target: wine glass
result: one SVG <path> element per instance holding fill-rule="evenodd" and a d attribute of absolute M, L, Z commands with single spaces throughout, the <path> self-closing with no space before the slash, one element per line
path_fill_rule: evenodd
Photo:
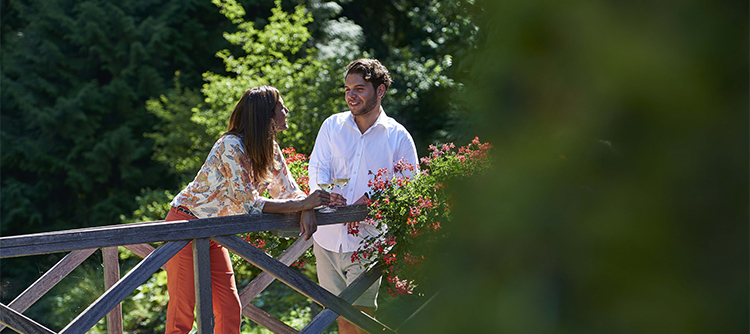
<path fill-rule="evenodd" d="M 334 157 L 331 161 L 331 172 L 334 183 L 334 185 L 342 189 L 349 183 L 350 177 L 347 161 L 342 157 Z"/>
<path fill-rule="evenodd" d="M 334 187 L 334 183 L 330 166 L 319 162 L 316 166 L 316 181 L 319 188 L 325 191 L 330 193 Z M 336 209 L 324 205 L 320 208 L 319 212 L 324 213 L 329 213 L 337 211 Z"/>

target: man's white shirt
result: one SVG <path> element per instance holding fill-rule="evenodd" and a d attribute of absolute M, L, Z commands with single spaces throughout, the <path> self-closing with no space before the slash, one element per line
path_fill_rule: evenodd
<path fill-rule="evenodd" d="M 319 189 L 316 179 L 317 164 L 322 163 L 327 166 L 333 158 L 342 157 L 347 162 L 350 175 L 349 183 L 342 189 L 336 187 L 334 191 L 343 195 L 349 204 L 353 203 L 370 190 L 368 183 L 381 168 L 387 168 L 389 173 L 393 173 L 394 164 L 403 158 L 405 162 L 418 166 L 418 157 L 412 137 L 403 126 L 388 116 L 382 110 L 375 123 L 362 134 L 359 129 L 351 112 L 334 114 L 324 121 L 318 134 L 313 151 L 310 157 L 308 170 L 310 192 Z M 351 252 L 357 250 L 363 237 L 348 234 L 345 224 L 319 226 L 313 237 L 320 246 L 332 252 Z M 371 234 L 377 232 L 369 226 L 360 226 L 360 233 Z"/>

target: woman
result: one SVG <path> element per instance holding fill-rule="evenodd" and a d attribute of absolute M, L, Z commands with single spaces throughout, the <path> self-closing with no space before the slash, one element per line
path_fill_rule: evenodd
<path fill-rule="evenodd" d="M 317 229 L 313 208 L 321 205 L 342 204 L 345 200 L 339 195 L 316 191 L 306 197 L 290 174 L 275 138 L 277 132 L 288 128 L 286 117 L 289 111 L 285 106 L 277 89 L 268 85 L 245 91 L 231 115 L 226 133 L 217 140 L 202 167 L 193 181 L 173 199 L 166 221 L 203 218 L 252 213 L 280 213 L 302 211 L 300 224 L 301 234 L 307 240 Z M 192 247 L 189 243 L 167 263 L 168 289 L 170 300 L 168 304 L 166 333 L 188 333 L 193 326 L 195 300 L 193 270 Z M 241 321 L 241 307 L 228 251 L 224 247 L 210 240 L 210 255 L 213 301 L 215 320 L 215 333 L 239 333 Z M 274 199 L 260 197 L 265 189 Z"/>

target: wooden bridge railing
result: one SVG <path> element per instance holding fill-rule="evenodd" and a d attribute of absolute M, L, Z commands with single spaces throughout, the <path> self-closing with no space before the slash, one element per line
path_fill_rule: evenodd
<path fill-rule="evenodd" d="M 242 233 L 299 228 L 299 214 L 284 214 L 244 215 L 166 222 L 162 221 L 98 227 L 0 238 L 0 259 L 58 252 L 71 252 L 8 305 L 0 304 L 0 330 L 8 327 L 20 333 L 56 333 L 21 314 L 98 249 L 102 248 L 105 271 L 105 292 L 59 333 L 85 333 L 106 315 L 108 332 L 114 334 L 123 331 L 120 303 L 160 268 L 164 268 L 167 261 L 192 240 L 193 244 L 198 333 L 213 333 L 213 319 L 208 245 L 210 238 L 264 271 L 239 293 L 243 315 L 276 333 L 290 334 L 299 332 L 251 304 L 251 300 L 277 279 L 326 308 L 298 333 L 322 333 L 339 315 L 371 333 L 395 333 L 392 329 L 350 305 L 360 295 L 380 276 L 380 266 L 375 266 L 367 271 L 337 297 L 296 271 L 288 267 L 312 245 L 312 240 L 299 239 L 276 259 L 237 236 Z M 366 214 L 366 207 L 361 204 L 338 208 L 338 212 L 325 214 L 316 213 L 318 224 L 325 225 L 363 220 Z M 141 262 L 120 279 L 118 245 L 123 247 L 144 258 Z M 155 249 L 146 243 L 165 242 Z"/>

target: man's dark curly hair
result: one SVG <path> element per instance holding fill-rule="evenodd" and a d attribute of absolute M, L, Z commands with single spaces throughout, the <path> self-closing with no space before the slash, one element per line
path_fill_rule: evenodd
<path fill-rule="evenodd" d="M 382 84 L 385 85 L 386 91 L 392 82 L 392 79 L 389 74 L 388 69 L 377 60 L 373 59 L 362 58 L 352 61 L 346 68 L 346 76 L 352 73 L 357 73 L 362 75 L 365 81 L 370 82 L 375 90 Z"/>

